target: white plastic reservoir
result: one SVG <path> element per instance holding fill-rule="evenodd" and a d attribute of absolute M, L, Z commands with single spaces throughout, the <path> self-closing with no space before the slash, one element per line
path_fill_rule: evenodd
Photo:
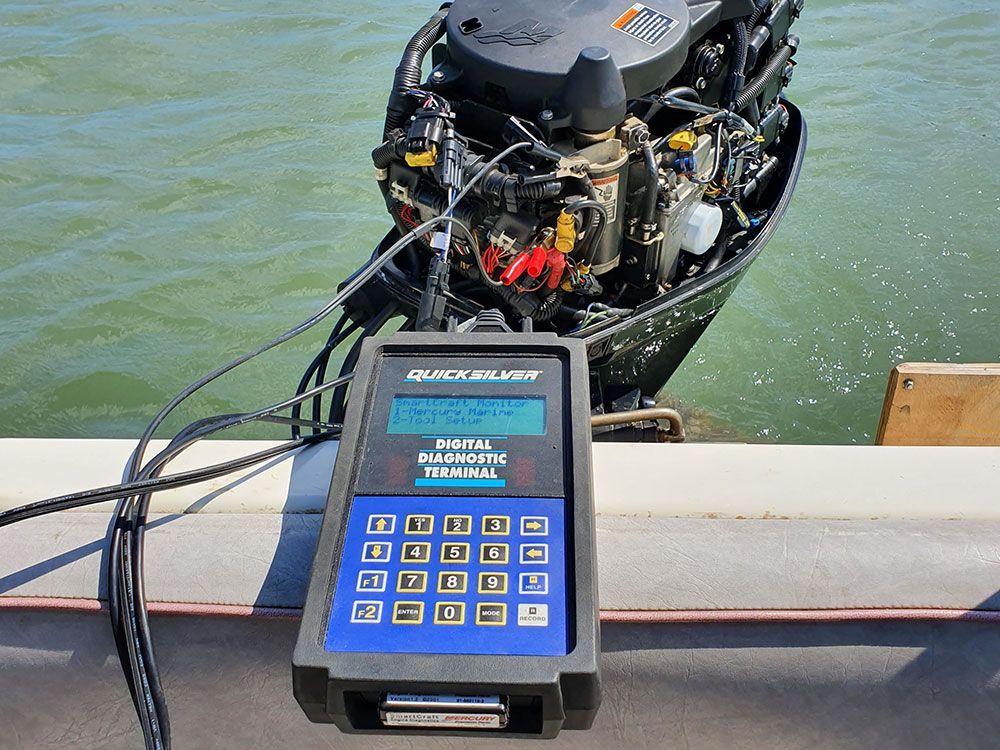
<path fill-rule="evenodd" d="M 723 220 L 723 212 L 720 206 L 699 202 L 693 210 L 687 215 L 680 244 L 682 249 L 697 255 L 702 255 L 713 245 L 720 231 Z"/>

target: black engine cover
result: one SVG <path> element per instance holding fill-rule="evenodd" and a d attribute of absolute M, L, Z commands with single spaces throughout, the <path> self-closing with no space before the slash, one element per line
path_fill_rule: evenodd
<path fill-rule="evenodd" d="M 623 0 L 455 0 L 447 19 L 448 63 L 459 87 L 470 97 L 508 111 L 532 118 L 542 109 L 560 109 L 566 98 L 567 75 L 585 48 L 604 48 L 619 71 L 627 98 L 634 98 L 653 92 L 677 74 L 687 58 L 689 46 L 721 20 L 751 13 L 754 0 L 650 0 L 650 5 Z"/>

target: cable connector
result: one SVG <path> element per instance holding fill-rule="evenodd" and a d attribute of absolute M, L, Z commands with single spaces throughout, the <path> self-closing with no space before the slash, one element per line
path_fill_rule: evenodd
<path fill-rule="evenodd" d="M 444 319 L 447 301 L 446 296 L 449 290 L 450 263 L 442 257 L 440 253 L 436 253 L 432 258 L 428 268 L 427 279 L 424 292 L 421 297 L 416 320 L 416 331 L 441 331 Z M 440 233 L 434 237 L 437 239 Z"/>
<path fill-rule="evenodd" d="M 432 167 L 437 163 L 439 151 L 445 136 L 445 132 L 448 126 L 448 114 L 437 107 L 427 106 L 417 110 L 412 119 L 407 135 L 405 162 L 412 167 Z"/>
<path fill-rule="evenodd" d="M 436 170 L 439 184 L 446 189 L 452 189 L 460 192 L 464 186 L 465 146 L 456 138 L 453 130 L 449 129 L 442 143 L 442 147 L 436 165 Z"/>
<path fill-rule="evenodd" d="M 589 272 L 589 268 L 581 273 L 577 282 L 573 286 L 573 291 L 584 296 L 593 297 L 599 296 L 603 292 L 603 288 L 599 281 Z M 580 268 L 587 268 L 581 264 Z"/>

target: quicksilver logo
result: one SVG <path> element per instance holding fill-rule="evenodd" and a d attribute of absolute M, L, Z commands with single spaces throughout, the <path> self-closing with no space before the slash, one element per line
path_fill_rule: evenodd
<path fill-rule="evenodd" d="M 526 370 L 522 369 L 502 370 L 460 369 L 411 369 L 403 381 L 420 383 L 427 382 L 464 382 L 468 381 L 487 382 L 534 382 L 541 374 L 541 370 Z"/>

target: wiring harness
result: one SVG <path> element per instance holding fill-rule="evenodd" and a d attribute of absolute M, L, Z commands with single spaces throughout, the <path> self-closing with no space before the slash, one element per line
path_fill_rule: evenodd
<path fill-rule="evenodd" d="M 192 485 L 245 469 L 302 447 L 338 437 L 362 340 L 380 331 L 397 310 L 391 304 L 363 324 L 350 319 L 346 312 L 336 321 L 324 346 L 306 369 L 293 397 L 254 411 L 213 416 L 193 422 L 176 434 L 162 451 L 146 460 L 150 442 L 164 421 L 182 402 L 227 373 L 316 326 L 340 308 L 395 256 L 421 238 L 460 221 L 448 211 L 412 227 L 400 239 L 360 269 L 329 302 L 311 316 L 270 341 L 216 369 L 189 385 L 160 410 L 143 432 L 129 460 L 122 483 L 50 498 L 0 512 L 0 527 L 52 513 L 117 499 L 107 564 L 109 613 L 120 661 L 148 750 L 167 750 L 171 747 L 169 714 L 152 639 L 144 585 L 144 537 L 152 495 L 158 491 Z M 291 438 L 280 444 L 234 460 L 175 474 L 163 474 L 168 464 L 200 440 L 246 424 L 264 422 L 291 427 Z M 325 379 L 332 353 L 359 330 L 360 334 L 346 355 L 338 377 Z M 494 157 L 495 164 L 516 151 L 533 148 L 530 142 L 517 142 Z M 455 205 L 479 182 L 475 178 L 452 197 Z M 331 393 L 328 417 L 323 420 L 323 396 Z M 302 405 L 310 403 L 312 418 L 302 418 Z"/>

